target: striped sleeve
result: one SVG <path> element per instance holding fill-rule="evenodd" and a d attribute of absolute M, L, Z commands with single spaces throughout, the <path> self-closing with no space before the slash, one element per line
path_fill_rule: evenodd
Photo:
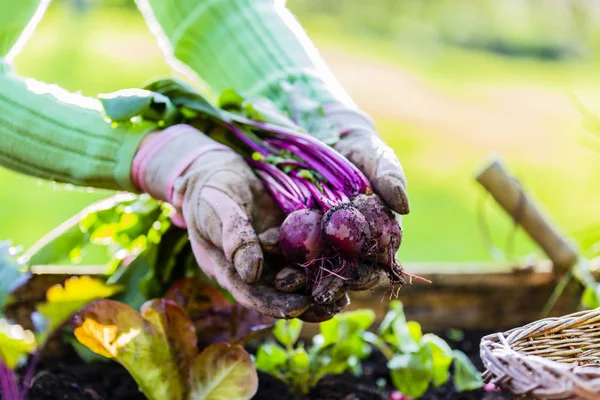
<path fill-rule="evenodd" d="M 277 103 L 283 100 L 284 93 L 281 87 L 281 81 L 303 85 L 313 98 L 323 104 L 339 100 L 351 106 L 351 99 L 340 87 L 325 64 L 307 35 L 282 1 L 262 0 L 137 0 L 138 5 L 155 36 L 159 37 L 159 42 L 167 57 L 177 65 L 185 64 L 218 92 L 231 87 L 250 95 L 261 95 L 269 98 Z"/>
<path fill-rule="evenodd" d="M 121 190 L 135 190 L 130 177 L 130 168 L 135 151 L 145 134 L 156 127 L 148 125 L 140 126 L 131 124 L 114 127 L 104 118 L 100 104 L 97 100 L 70 93 L 56 86 L 18 77 L 12 69 L 10 61 L 33 30 L 49 2 L 45 0 L 0 0 L 0 165 L 22 173 L 50 180 L 78 185 Z"/>

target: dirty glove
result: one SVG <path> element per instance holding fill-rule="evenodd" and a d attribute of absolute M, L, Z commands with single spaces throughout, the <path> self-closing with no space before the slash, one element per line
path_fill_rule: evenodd
<path fill-rule="evenodd" d="M 368 116 L 357 109 L 350 108 L 341 104 L 331 104 L 324 107 L 326 117 L 339 130 L 341 137 L 334 147 L 339 152 L 347 158 L 362 171 L 371 183 L 374 190 L 395 213 L 403 215 L 409 213 L 410 209 L 406 188 L 406 179 L 401 165 L 393 150 L 377 135 L 373 122 Z"/>
<path fill-rule="evenodd" d="M 308 311 L 307 319 L 328 319 L 345 306 L 343 295 L 330 305 L 313 307 L 311 297 L 298 294 L 278 292 L 271 284 L 273 277 L 263 271 L 264 258 L 257 232 L 261 233 L 278 225 L 282 219 L 282 214 L 265 189 L 241 156 L 188 125 L 176 125 L 156 134 L 152 134 L 142 142 L 132 165 L 132 177 L 137 187 L 156 198 L 173 204 L 181 215 L 173 220 L 177 225 L 187 228 L 194 254 L 202 270 L 232 294 L 239 303 L 246 307 L 277 318 L 295 318 Z"/>

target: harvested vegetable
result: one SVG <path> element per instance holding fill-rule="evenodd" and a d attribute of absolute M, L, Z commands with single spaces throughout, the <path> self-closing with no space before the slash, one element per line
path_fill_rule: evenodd
<path fill-rule="evenodd" d="M 313 133 L 319 137 L 326 137 L 329 144 L 339 139 L 339 134 L 331 124 L 314 124 L 310 121 L 323 121 L 323 110 L 316 104 L 313 109 L 303 107 L 300 119 L 294 108 L 300 95 L 288 88 L 287 92 L 290 96 L 289 116 L 283 114 L 267 99 L 247 99 L 230 89 L 222 93 L 216 106 L 187 84 L 173 79 L 164 79 L 150 83 L 145 90 L 123 91 L 101 97 L 106 114 L 115 123 L 129 123 L 147 120 L 157 122 L 164 127 L 182 123 L 191 125 L 241 154 L 261 180 L 280 208 L 288 215 L 281 227 L 279 235 L 279 246 L 288 263 L 305 268 L 307 289 L 312 291 L 327 276 L 348 282 L 350 287 L 358 275 L 355 271 L 360 266 L 385 269 L 393 282 L 403 284 L 405 274 L 394 259 L 403 235 L 391 211 L 372 191 L 371 183 L 356 166 L 330 146 L 312 136 L 305 128 L 318 131 Z M 335 293 L 328 293 L 322 300 L 328 300 Z M 291 286 L 278 285 L 289 291 Z M 136 108 L 129 105 L 135 100 Z"/>

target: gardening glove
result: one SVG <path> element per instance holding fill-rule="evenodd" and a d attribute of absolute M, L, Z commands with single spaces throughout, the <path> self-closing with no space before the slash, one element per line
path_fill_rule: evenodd
<path fill-rule="evenodd" d="M 132 170 L 132 178 L 137 187 L 156 198 L 171 203 L 179 213 L 173 220 L 176 225 L 187 228 L 194 254 L 202 270 L 230 293 L 243 306 L 277 318 L 292 318 L 301 316 L 307 310 L 324 317 L 339 309 L 332 304 L 321 310 L 314 305 L 310 297 L 298 294 L 278 292 L 270 283 L 273 278 L 270 271 L 263 271 L 264 258 L 257 232 L 262 233 L 276 226 L 281 222 L 283 215 L 243 158 L 227 147 L 216 142 L 191 126 L 185 125 L 175 125 L 158 134 L 151 134 L 141 145 L 134 159 Z"/>
<path fill-rule="evenodd" d="M 355 108 L 351 108 L 340 103 L 324 106 L 326 117 L 340 132 L 341 138 L 333 147 L 352 162 L 357 168 L 361 170 L 372 184 L 373 189 L 394 212 L 401 215 L 408 214 L 410 209 L 406 186 L 406 179 L 400 162 L 392 149 L 377 135 L 373 122 L 367 115 Z M 397 216 L 398 221 L 401 217 Z"/>

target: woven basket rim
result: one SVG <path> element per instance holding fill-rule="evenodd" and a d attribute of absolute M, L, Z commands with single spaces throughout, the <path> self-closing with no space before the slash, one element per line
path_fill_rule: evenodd
<path fill-rule="evenodd" d="M 600 308 L 573 313 L 565 316 L 545 318 L 507 331 L 487 335 L 481 339 L 480 354 L 485 370 L 483 374 L 484 381 L 492 383 L 509 390 L 516 395 L 526 395 L 550 399 L 600 399 Z"/>

